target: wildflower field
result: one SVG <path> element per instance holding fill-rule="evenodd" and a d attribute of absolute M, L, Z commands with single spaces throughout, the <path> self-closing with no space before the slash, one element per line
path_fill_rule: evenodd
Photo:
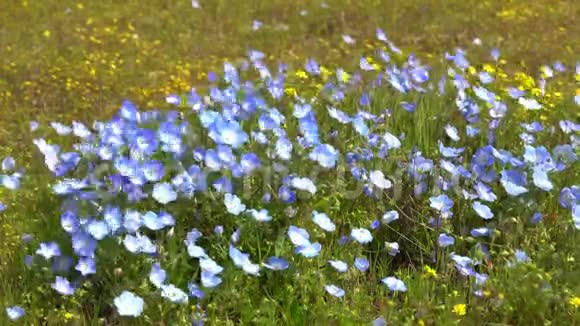
<path fill-rule="evenodd" d="M 511 1 L 251 0 L 51 1 L 7 0 L 0 3 L 0 325 L 580 325 L 580 97 L 580 4 L 576 1 Z"/>

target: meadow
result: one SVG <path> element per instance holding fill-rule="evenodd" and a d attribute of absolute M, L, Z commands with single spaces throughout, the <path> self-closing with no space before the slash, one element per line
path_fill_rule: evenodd
<path fill-rule="evenodd" d="M 383 1 L 379 0 L 291 1 L 161 0 L 143 1 L 0 1 L 0 325 L 455 325 L 580 325 L 580 166 L 577 159 L 580 152 L 580 5 L 574 1 Z"/>

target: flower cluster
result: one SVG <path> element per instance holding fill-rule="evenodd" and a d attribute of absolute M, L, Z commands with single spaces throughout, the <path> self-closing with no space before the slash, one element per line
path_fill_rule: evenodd
<path fill-rule="evenodd" d="M 163 298 L 177 304 L 202 299 L 206 292 L 221 285 L 223 272 L 230 265 L 253 278 L 270 271 L 282 273 L 301 260 L 317 258 L 334 239 L 345 248 L 342 255 L 328 259 L 328 279 L 352 270 L 363 274 L 374 268 L 361 249 L 380 239 L 380 228 L 395 227 L 408 212 L 394 205 L 365 224 L 335 210 L 314 208 L 317 198 L 330 197 L 358 202 L 344 194 L 343 184 L 354 184 L 363 191 L 356 194 L 371 202 L 396 202 L 402 198 L 395 188 L 401 188 L 419 201 L 429 202 L 431 219 L 424 221 L 437 231 L 434 235 L 439 248 L 453 247 L 458 237 L 471 236 L 485 254 L 488 239 L 497 236 L 495 220 L 503 218 L 505 208 L 518 204 L 520 214 L 530 216 L 537 224 L 543 212 L 536 212 L 531 193 L 559 193 L 559 205 L 572 216 L 570 224 L 580 230 L 580 187 L 569 183 L 559 187 L 552 181 L 557 174 L 575 171 L 580 140 L 580 125 L 570 120 L 559 120 L 554 126 L 537 121 L 517 121 L 522 147 L 502 147 L 502 130 L 513 127 L 512 112 L 522 110 L 530 114 L 547 109 L 543 98 L 515 87 L 494 89 L 494 75 L 486 70 L 474 75 L 466 53 L 460 49 L 446 55 L 447 71 L 434 83 L 431 68 L 412 55 L 407 57 L 378 29 L 376 38 L 386 46 L 375 57 L 361 57 L 358 71 L 335 70 L 317 94 L 305 96 L 285 91 L 285 81 L 292 78 L 285 64 L 272 71 L 261 51 L 251 50 L 246 61 L 238 66 L 226 62 L 222 78 L 212 78 L 207 94 L 169 95 L 166 101 L 176 108 L 171 111 L 141 111 L 127 100 L 111 120 L 95 122 L 91 127 L 74 120 L 70 125 L 54 122 L 49 125 L 59 136 L 75 138 L 71 150 L 40 137 L 33 140 L 55 180 L 50 189 L 63 200 L 60 224 L 72 247 L 72 255 L 65 254 L 65 243 L 45 238 L 26 262 L 29 266 L 51 262 L 54 275 L 53 289 L 61 295 L 72 295 L 101 268 L 111 267 L 98 263 L 103 243 L 112 239 L 129 254 L 145 257 L 150 263 L 149 280 Z M 414 130 L 400 130 L 396 121 L 426 115 L 419 99 L 431 93 L 452 98 L 459 118 L 440 125 L 434 144 L 415 143 Z M 199 270 L 191 275 L 186 290 L 170 282 L 171 276 L 162 264 L 169 259 L 162 239 L 176 236 L 186 228 L 182 249 Z M 262 227 L 284 234 L 281 242 L 292 247 L 294 254 L 264 257 L 242 240 L 248 233 Z M 474 293 L 480 296 L 488 278 L 481 265 L 493 257 L 470 257 L 446 251 L 459 274 L 473 279 Z M 121 316 L 139 316 L 144 308 L 144 299 L 127 290 L 113 300 Z M 2 161 L 1 185 L 16 191 L 24 174 L 11 157 Z M 220 215 L 190 219 L 179 207 L 194 203 L 221 208 Z M 405 98 L 392 108 L 377 110 L 375 95 L 379 90 Z M 405 281 L 393 270 L 391 275 L 381 275 L 382 282 L 391 292 L 407 292 Z M 228 234 L 227 256 L 207 244 L 214 235 Z M 311 79 L 322 78 L 322 69 L 313 58 L 305 63 L 303 74 Z M 330 295 L 339 298 L 349 296 L 348 290 L 329 282 L 320 286 Z M 383 246 L 389 257 L 398 256 L 404 246 L 387 240 Z M 16 319 L 24 315 L 24 310 L 17 306 L 8 309 L 9 318 Z M 515 264 L 531 261 L 524 251 L 515 252 Z M 540 142 L 547 134 L 561 142 L 551 147 Z M 465 305 L 457 305 L 453 311 L 460 316 L 466 313 Z M 567 68 L 560 64 L 551 73 L 566 73 Z M 453 220 L 471 227 L 463 232 Z M 492 59 L 497 60 L 500 52 L 493 50 Z M 38 124 L 30 125 L 36 133 Z"/>

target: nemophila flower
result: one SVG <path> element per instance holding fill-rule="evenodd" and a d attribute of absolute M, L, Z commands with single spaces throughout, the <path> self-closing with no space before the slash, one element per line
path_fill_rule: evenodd
<path fill-rule="evenodd" d="M 132 233 L 136 233 L 139 229 L 143 224 L 143 216 L 139 212 L 132 210 L 127 210 L 124 215 L 123 218 L 123 226 L 127 232 Z"/>
<path fill-rule="evenodd" d="M 269 214 L 268 210 L 264 209 L 259 210 L 251 209 L 246 211 L 257 221 L 262 222 L 268 222 L 272 220 L 272 216 Z"/>
<path fill-rule="evenodd" d="M 517 262 L 521 263 L 525 263 L 530 261 L 530 259 L 527 254 L 524 251 L 517 249 L 514 255 Z"/>
<path fill-rule="evenodd" d="M 129 291 L 123 291 L 119 296 L 114 299 L 114 304 L 116 308 L 119 315 L 124 316 L 138 317 L 142 314 L 144 305 L 144 300 L 140 297 Z"/>
<path fill-rule="evenodd" d="M 50 126 L 56 131 L 58 135 L 63 136 L 68 135 L 72 132 L 72 128 L 61 123 L 57 122 L 50 122 Z"/>
<path fill-rule="evenodd" d="M 457 129 L 453 126 L 449 124 L 447 124 L 444 128 L 446 133 L 448 137 L 454 141 L 459 141 L 460 139 L 459 133 Z"/>
<path fill-rule="evenodd" d="M 380 189 L 388 189 L 392 187 L 392 184 L 390 180 L 386 179 L 382 171 L 374 170 L 376 171 L 372 171 L 369 175 L 369 179 L 372 184 L 376 187 Z"/>
<path fill-rule="evenodd" d="M 371 231 L 372 230 L 374 230 L 380 227 L 380 221 L 377 219 L 373 220 L 370 224 Z"/>
<path fill-rule="evenodd" d="M 97 220 L 91 220 L 86 227 L 87 232 L 95 239 L 97 240 L 101 240 L 105 238 L 110 232 L 108 225 L 105 221 Z"/>
<path fill-rule="evenodd" d="M 1 167 L 2 171 L 7 172 L 14 170 L 16 166 L 16 162 L 13 157 L 9 156 L 3 159 L 1 163 Z"/>
<path fill-rule="evenodd" d="M 202 270 L 201 277 L 201 282 L 204 287 L 211 288 L 215 287 L 221 284 L 223 280 L 220 277 L 213 273 L 206 271 Z"/>
<path fill-rule="evenodd" d="M 233 215 L 238 215 L 246 210 L 246 207 L 236 195 L 228 193 L 227 192 L 224 196 L 224 205 L 225 205 L 228 212 Z"/>
<path fill-rule="evenodd" d="M 488 236 L 491 234 L 491 230 L 490 229 L 485 227 L 480 227 L 482 228 L 475 228 L 471 230 L 470 234 L 474 237 L 483 237 Z"/>
<path fill-rule="evenodd" d="M 338 298 L 342 298 L 345 294 L 345 291 L 335 285 L 331 284 L 327 285 L 325 285 L 325 288 L 326 292 L 333 296 Z"/>
<path fill-rule="evenodd" d="M 385 284 L 389 289 L 389 290 L 397 292 L 406 292 L 407 290 L 405 283 L 401 280 L 395 277 L 386 277 L 381 280 L 381 282 Z"/>
<path fill-rule="evenodd" d="M 317 188 L 311 179 L 310 179 L 306 177 L 293 177 L 290 182 L 292 187 L 297 188 L 295 189 L 306 191 L 312 194 L 316 194 Z"/>
<path fill-rule="evenodd" d="M 442 195 L 431 197 L 430 200 L 430 207 L 442 213 L 450 212 L 451 208 L 453 207 L 454 203 L 446 194 L 440 194 Z"/>
<path fill-rule="evenodd" d="M 490 208 L 487 206 L 478 201 L 476 201 L 472 203 L 472 207 L 478 215 L 482 218 L 487 220 L 492 219 L 494 215 Z"/>
<path fill-rule="evenodd" d="M 387 147 L 387 149 L 397 149 L 401 147 L 401 141 L 394 135 L 388 132 L 385 132 L 382 138 L 385 143 Z"/>
<path fill-rule="evenodd" d="M 438 242 L 440 247 L 444 248 L 455 244 L 455 239 L 451 236 L 445 233 L 441 233 L 438 238 Z"/>
<path fill-rule="evenodd" d="M 395 256 L 400 252 L 399 249 L 399 244 L 396 242 L 385 242 L 385 248 L 387 249 L 390 256 Z"/>
<path fill-rule="evenodd" d="M 336 230 L 336 226 L 328 216 L 328 215 L 324 213 L 320 213 L 316 211 L 312 211 L 312 219 L 314 223 L 324 230 L 329 232 L 333 232 Z"/>
<path fill-rule="evenodd" d="M 512 196 L 518 196 L 529 191 L 526 187 L 526 175 L 516 170 L 503 170 L 501 173 L 501 183 L 508 194 Z"/>
<path fill-rule="evenodd" d="M 51 287 L 60 294 L 63 295 L 73 295 L 76 289 L 75 288 L 66 278 L 60 276 L 56 276 L 55 282 L 51 284 Z"/>
<path fill-rule="evenodd" d="M 362 244 L 365 244 L 370 242 L 374 239 L 371 233 L 368 229 L 362 228 L 356 228 L 351 231 L 351 237 L 358 242 Z"/>
<path fill-rule="evenodd" d="M 187 303 L 189 300 L 187 293 L 172 284 L 164 285 L 166 284 L 161 284 L 160 289 L 161 287 L 161 296 L 166 299 L 174 303 Z"/>
<path fill-rule="evenodd" d="M 445 147 L 441 141 L 439 141 L 439 150 L 442 156 L 449 158 L 453 158 L 457 157 L 463 153 L 464 152 L 464 148 Z"/>
<path fill-rule="evenodd" d="M 481 182 L 477 182 L 474 188 L 477 193 L 478 197 L 479 198 L 484 201 L 493 202 L 497 199 L 497 197 L 492 191 L 490 187 Z"/>
<path fill-rule="evenodd" d="M 273 256 L 268 258 L 267 262 L 263 264 L 263 266 L 271 270 L 279 271 L 282 270 L 288 269 L 289 265 L 288 261 L 282 258 Z"/>
<path fill-rule="evenodd" d="M 251 275 L 257 276 L 259 275 L 260 267 L 259 265 L 251 263 L 249 258 L 249 254 L 243 253 L 238 249 L 230 245 L 229 250 L 229 255 L 232 260 L 236 266 L 241 268 L 247 273 Z"/>
<path fill-rule="evenodd" d="M 97 241 L 89 234 L 83 231 L 75 232 L 71 237 L 72 246 L 74 251 L 77 255 L 88 257 L 92 257 L 97 247 Z"/>
<path fill-rule="evenodd" d="M 189 282 L 188 285 L 189 295 L 197 299 L 203 299 L 205 296 L 205 294 L 203 290 L 196 284 L 192 282 Z"/>
<path fill-rule="evenodd" d="M 554 187 L 552 183 L 549 179 L 547 172 L 543 166 L 535 166 L 533 170 L 533 175 L 532 173 L 533 181 L 534 185 L 535 185 L 539 188 L 545 191 L 551 191 Z"/>
<path fill-rule="evenodd" d="M 374 319 L 372 323 L 372 326 L 387 326 L 387 323 L 384 317 L 379 317 L 375 319 Z"/>
<path fill-rule="evenodd" d="M 30 121 L 29 124 L 29 128 L 30 132 L 32 132 L 36 131 L 39 127 L 39 123 L 36 121 Z"/>
<path fill-rule="evenodd" d="M 530 99 L 522 97 L 518 98 L 518 103 L 528 110 L 539 110 L 543 108 L 543 106 L 535 99 Z"/>
<path fill-rule="evenodd" d="M 535 212 L 530 219 L 530 221 L 532 224 L 536 224 L 542 221 L 544 215 L 539 212 Z"/>
<path fill-rule="evenodd" d="M 295 226 L 291 225 L 288 230 L 288 235 L 292 243 L 297 247 L 302 246 L 309 244 L 310 244 L 310 239 L 309 241 L 310 236 L 306 230 Z"/>
<path fill-rule="evenodd" d="M 25 309 L 19 306 L 13 306 L 6 308 L 6 312 L 9 319 L 13 321 L 15 321 L 23 317 L 26 313 Z"/>
<path fill-rule="evenodd" d="M 367 259 L 363 257 L 356 257 L 354 261 L 354 265 L 359 271 L 364 273 L 365 272 L 367 271 L 370 265 L 368 259 Z"/>
<path fill-rule="evenodd" d="M 416 103 L 410 102 L 412 103 L 403 101 L 401 103 L 400 101 L 400 106 L 406 111 L 411 113 L 415 112 L 417 106 Z"/>
<path fill-rule="evenodd" d="M 156 201 L 164 205 L 176 200 L 177 198 L 177 194 L 174 189 L 172 185 L 169 183 L 159 183 L 155 184 L 153 189 L 152 196 Z"/>
<path fill-rule="evenodd" d="M 359 116 L 357 116 L 352 120 L 352 124 L 356 132 L 360 135 L 364 137 L 368 136 L 369 132 L 369 128 L 365 123 L 363 118 Z"/>
<path fill-rule="evenodd" d="M 249 174 L 260 167 L 261 167 L 261 161 L 257 155 L 253 153 L 243 153 L 240 159 L 240 164 L 245 174 Z"/>
<path fill-rule="evenodd" d="M 123 243 L 126 249 L 130 252 L 135 254 L 138 253 L 154 254 L 157 250 L 155 244 L 145 235 L 137 234 L 135 236 L 128 234 L 124 237 Z"/>
<path fill-rule="evenodd" d="M 328 107 L 327 109 L 330 117 L 336 120 L 340 123 L 343 124 L 347 124 L 352 122 L 352 118 L 346 113 L 333 107 Z"/>
<path fill-rule="evenodd" d="M 338 260 L 329 260 L 328 263 L 335 269 L 339 272 L 341 273 L 345 273 L 348 269 L 348 265 L 344 261 Z"/>
<path fill-rule="evenodd" d="M 90 257 L 80 257 L 78 261 L 76 267 L 75 265 L 75 270 L 80 271 L 81 275 L 85 276 L 96 273 L 96 263 L 94 259 Z"/>
<path fill-rule="evenodd" d="M 565 187 L 561 190 L 559 198 L 559 203 L 562 208 L 568 209 L 572 209 L 576 203 L 580 202 L 580 188 L 577 186 L 574 186 L 570 187 Z"/>
<path fill-rule="evenodd" d="M 2 211 L 6 210 L 7 206 L 4 204 L 0 202 L 0 212 L 4 212 Z"/>
<path fill-rule="evenodd" d="M 290 160 L 293 147 L 293 146 L 289 139 L 285 137 L 279 137 L 275 145 L 275 150 L 278 157 L 283 160 Z"/>
<path fill-rule="evenodd" d="M 53 257 L 56 257 L 61 255 L 61 254 L 60 248 L 57 243 L 53 242 L 43 242 L 45 243 L 40 243 L 40 247 L 36 250 L 36 254 L 43 256 L 47 260 Z"/>
<path fill-rule="evenodd" d="M 141 166 L 141 170 L 146 180 L 150 182 L 157 182 L 161 180 L 163 178 L 164 174 L 164 165 L 162 162 L 154 160 L 150 160 L 152 161 L 147 161 L 142 164 Z"/>
<path fill-rule="evenodd" d="M 304 245 L 296 247 L 295 252 L 307 258 L 312 258 L 318 256 L 321 250 L 322 246 L 320 243 L 316 242 L 317 243 L 311 243 L 309 242 Z"/>
<path fill-rule="evenodd" d="M 74 233 L 78 231 L 80 227 L 80 222 L 75 214 L 71 211 L 67 210 L 61 214 L 61 226 L 64 231 L 68 233 Z"/>
<path fill-rule="evenodd" d="M 335 167 L 338 157 L 339 153 L 335 148 L 330 145 L 326 144 L 318 144 L 310 154 L 309 153 L 309 158 L 319 163 L 323 167 L 327 168 L 331 168 Z"/>
<path fill-rule="evenodd" d="M 167 275 L 166 270 L 162 269 L 159 263 L 154 263 L 149 274 L 149 279 L 153 285 L 154 284 L 157 288 L 161 287 L 164 283 L 166 279 Z"/>

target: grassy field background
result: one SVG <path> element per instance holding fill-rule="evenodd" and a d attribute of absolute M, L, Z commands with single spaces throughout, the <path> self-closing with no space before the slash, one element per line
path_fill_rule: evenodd
<path fill-rule="evenodd" d="M 26 301 L 29 317 L 24 322 L 33 326 L 43 323 L 52 325 L 145 324 L 164 325 L 185 324 L 195 307 L 177 308 L 151 296 L 146 317 L 136 322 L 112 317 L 111 293 L 120 288 L 117 275 L 111 272 L 72 298 L 56 298 L 38 277 L 39 272 L 26 269 L 21 262 L 26 251 L 20 236 L 27 231 L 40 238 L 56 224 L 47 221 L 58 216 L 58 201 L 48 195 L 39 156 L 31 150 L 30 119 L 41 122 L 79 120 L 87 122 L 110 117 L 124 99 L 130 99 L 143 108 L 164 108 L 166 94 L 187 92 L 193 87 L 205 89 L 208 71 L 221 71 L 224 60 L 235 61 L 246 55 L 249 48 L 264 51 L 273 62 L 281 61 L 299 69 L 309 57 L 331 67 L 356 67 L 360 55 L 369 53 L 376 45 L 375 28 L 383 28 L 392 40 L 405 51 L 440 63 L 443 54 L 457 47 L 469 48 L 471 60 L 489 60 L 489 47 L 501 49 L 505 72 L 523 71 L 537 77 L 539 65 L 560 60 L 572 67 L 580 52 L 580 4 L 576 1 L 462 1 L 458 0 L 408 1 L 358 0 L 312 1 L 252 0 L 248 1 L 200 0 L 200 9 L 185 0 L 117 1 L 26 1 L 0 0 L 0 153 L 13 156 L 27 168 L 26 192 L 12 193 L 0 189 L 0 195 L 12 208 L 0 214 L 0 308 Z M 516 234 L 495 250 L 499 255 L 512 249 L 509 242 L 528 245 L 535 252 L 534 263 L 495 274 L 491 293 L 483 300 L 471 302 L 469 286 L 443 269 L 436 275 L 426 273 L 421 265 L 409 266 L 406 273 L 412 282 L 408 296 L 389 298 L 373 286 L 367 287 L 364 279 L 350 280 L 363 288 L 348 302 L 330 303 L 321 299 L 323 290 L 312 290 L 316 284 L 294 284 L 295 288 L 277 289 L 274 285 L 265 288 L 256 281 L 237 280 L 242 285 L 216 295 L 206 307 L 210 324 L 272 324 L 275 318 L 286 324 L 307 325 L 360 324 L 381 312 L 394 324 L 480 324 L 484 320 L 496 325 L 531 325 L 538 324 L 569 325 L 580 323 L 580 312 L 569 302 L 571 297 L 580 295 L 578 234 L 565 228 L 566 221 L 556 213 L 546 225 L 530 230 L 515 222 L 503 226 Z M 431 102 L 434 111 L 424 115 L 442 114 L 447 102 Z M 574 92 L 578 85 L 570 80 L 558 84 L 562 91 Z M 467 303 L 469 310 L 465 316 L 452 309 L 457 305 Z M 357 42 L 351 46 L 342 41 L 343 33 L 352 36 Z M 561 115 L 577 119 L 576 107 Z M 253 19 L 264 23 L 260 30 L 252 30 Z M 475 38 L 480 38 L 486 50 L 471 44 Z M 380 105 L 393 105 L 387 94 Z M 568 178 L 578 180 L 578 167 Z M 9 323 L 1 312 L 0 325 Z M 129 267 L 125 274 L 138 273 Z M 365 294 L 366 289 L 379 296 Z M 547 281 L 552 288 L 543 288 Z"/>

